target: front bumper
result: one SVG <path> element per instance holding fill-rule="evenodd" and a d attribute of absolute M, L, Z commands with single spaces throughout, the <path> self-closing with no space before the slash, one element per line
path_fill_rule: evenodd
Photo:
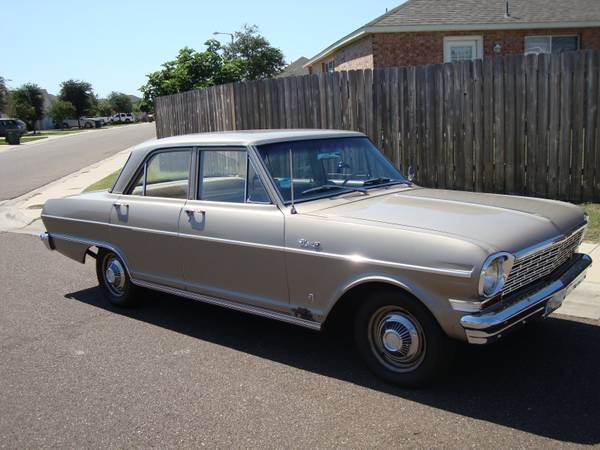
<path fill-rule="evenodd" d="M 469 344 L 487 344 L 500 338 L 508 332 L 524 324 L 529 320 L 536 317 L 545 316 L 559 307 L 566 296 L 584 280 L 586 269 L 592 264 L 592 258 L 585 254 L 576 254 L 566 269 L 562 269 L 551 281 L 544 285 L 538 287 L 523 294 L 516 294 L 514 298 L 506 299 L 498 304 L 483 312 L 463 316 L 460 322 L 465 331 Z"/>

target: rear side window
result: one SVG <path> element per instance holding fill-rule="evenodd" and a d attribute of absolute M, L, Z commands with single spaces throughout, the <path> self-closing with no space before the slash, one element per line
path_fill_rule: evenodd
<path fill-rule="evenodd" d="M 130 190 L 129 195 L 169 198 L 187 199 L 189 191 L 189 177 L 191 161 L 191 149 L 185 149 L 183 150 L 166 151 L 154 154 L 146 162 Z"/>

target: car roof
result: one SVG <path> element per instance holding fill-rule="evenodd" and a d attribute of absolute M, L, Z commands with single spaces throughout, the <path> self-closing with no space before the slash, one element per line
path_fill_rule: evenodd
<path fill-rule="evenodd" d="M 351 131 L 337 130 L 307 129 L 278 129 L 274 130 L 251 130 L 215 132 L 183 135 L 150 140 L 136 146 L 132 151 L 130 157 L 125 166 L 114 187 L 113 192 L 121 194 L 141 163 L 149 153 L 156 149 L 165 148 L 200 146 L 242 146 L 302 140 L 351 137 L 366 137 L 363 133 Z"/>
<path fill-rule="evenodd" d="M 296 140 L 301 140 L 344 137 L 365 137 L 363 133 L 351 131 L 339 130 L 305 129 L 277 129 L 275 130 L 254 130 L 232 131 L 214 132 L 182 135 L 147 141 L 135 147 L 134 152 L 138 153 L 142 153 L 150 151 L 156 148 L 175 146 L 212 145 L 255 145 Z"/>

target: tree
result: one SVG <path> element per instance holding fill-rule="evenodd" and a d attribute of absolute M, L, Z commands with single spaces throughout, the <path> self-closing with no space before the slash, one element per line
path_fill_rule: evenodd
<path fill-rule="evenodd" d="M 131 113 L 133 109 L 132 99 L 127 95 L 123 93 L 119 92 L 111 92 L 108 97 L 108 100 L 113 110 L 118 113 Z"/>
<path fill-rule="evenodd" d="M 103 100 L 99 100 L 97 106 L 97 113 L 99 116 L 106 117 L 110 116 L 113 114 L 113 110 L 111 104 L 108 100 L 104 99 Z"/>
<path fill-rule="evenodd" d="M 6 83 L 4 78 L 0 76 L 0 113 L 5 112 L 7 108 L 8 104 L 8 100 L 9 94 L 8 90 L 6 86 Z"/>
<path fill-rule="evenodd" d="M 95 105 L 95 98 L 91 84 L 84 81 L 71 79 L 62 83 L 59 95 L 60 100 L 70 102 L 75 108 L 77 118 L 85 115 L 92 110 Z"/>
<path fill-rule="evenodd" d="M 76 110 L 72 103 L 65 101 L 61 100 L 57 100 L 49 107 L 48 113 L 52 118 L 55 125 L 56 126 L 60 127 L 64 119 L 75 116 Z"/>
<path fill-rule="evenodd" d="M 257 26 L 244 25 L 241 31 L 235 32 L 233 41 L 224 48 L 224 54 L 227 59 L 239 61 L 242 72 L 241 75 L 243 80 L 254 80 L 270 78 L 282 71 L 285 66 L 283 53 L 278 48 L 272 47 L 268 41 L 260 34 Z"/>
<path fill-rule="evenodd" d="M 155 97 L 237 81 L 252 80 L 267 78 L 275 75 L 280 72 L 285 65 L 283 55 L 279 49 L 272 47 L 264 37 L 260 35 L 256 26 L 244 26 L 241 31 L 235 33 L 233 42 L 225 46 L 215 39 L 210 39 L 204 43 L 206 47 L 204 51 L 197 51 L 188 47 L 182 48 L 175 60 L 168 61 L 162 65 L 162 69 L 147 75 L 147 83 L 139 89 L 143 92 L 143 98 L 139 106 L 142 111 L 152 111 Z"/>
<path fill-rule="evenodd" d="M 16 116 L 26 122 L 31 129 L 35 131 L 36 127 L 35 126 L 36 122 L 42 119 L 44 115 L 44 101 L 43 92 L 41 88 L 35 84 L 28 83 L 13 91 L 12 90 L 12 95 Z"/>

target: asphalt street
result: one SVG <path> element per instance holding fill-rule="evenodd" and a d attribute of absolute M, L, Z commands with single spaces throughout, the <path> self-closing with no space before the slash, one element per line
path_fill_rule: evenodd
<path fill-rule="evenodd" d="M 0 201 L 15 198 L 46 184 L 110 156 L 129 147 L 155 137 L 155 123 L 145 123 L 130 126 L 126 126 L 80 133 L 46 141 L 38 141 L 8 150 L 0 148 Z"/>
<path fill-rule="evenodd" d="M 600 445 L 600 322 L 567 320 L 558 315 L 535 324 L 488 348 L 461 346 L 450 374 L 437 385 L 425 390 L 405 390 L 383 383 L 366 370 L 354 352 L 350 333 L 323 334 L 166 295 L 149 293 L 136 309 L 118 309 L 108 305 L 96 286 L 93 259 L 82 265 L 45 249 L 35 236 L 1 233 L 0 238 L 0 446 L 9 448 L 152 447 L 288 448 L 383 447 L 505 448 L 583 446 Z"/>

